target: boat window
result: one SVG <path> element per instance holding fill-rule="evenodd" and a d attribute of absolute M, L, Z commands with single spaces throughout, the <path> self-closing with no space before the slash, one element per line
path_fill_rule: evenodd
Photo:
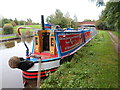
<path fill-rule="evenodd" d="M 54 46 L 54 38 L 51 38 L 51 46 Z"/>
<path fill-rule="evenodd" d="M 38 37 L 35 37 L 35 44 L 38 45 Z"/>

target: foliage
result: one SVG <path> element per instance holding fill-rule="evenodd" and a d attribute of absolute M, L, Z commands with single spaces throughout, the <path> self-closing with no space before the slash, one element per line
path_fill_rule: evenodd
<path fill-rule="evenodd" d="M 10 23 L 10 20 L 6 18 L 4 18 L 0 21 L 2 21 L 2 26 L 4 26 L 4 24 L 9 23 Z"/>
<path fill-rule="evenodd" d="M 105 4 L 103 0 L 97 0 L 96 5 L 96 6 L 101 7 L 99 6 L 104 6 Z"/>
<path fill-rule="evenodd" d="M 109 29 L 106 25 L 102 20 L 97 20 L 96 22 L 96 26 L 98 29 L 105 30 L 109 30 Z"/>
<path fill-rule="evenodd" d="M 19 23 L 19 25 L 24 25 L 25 23 L 25 21 L 24 20 L 20 20 Z"/>
<path fill-rule="evenodd" d="M 10 36 L 0 37 L 0 39 L 6 39 L 11 38 L 15 38 L 19 37 L 17 30 L 18 27 L 24 27 L 24 25 L 18 25 L 14 27 L 13 26 L 14 32 L 16 35 L 14 36 L 15 35 Z M 24 37 L 28 37 L 33 35 L 33 31 L 35 30 L 29 29 L 21 29 L 21 32 Z M 39 25 L 25 25 L 25 27 L 30 27 L 34 28 L 41 29 L 41 26 Z M 0 35 L 3 34 L 1 30 L 0 32 Z"/>
<path fill-rule="evenodd" d="M 73 26 L 73 28 L 77 29 L 78 27 L 78 22 L 77 24 L 78 20 L 76 15 L 74 15 L 74 19 L 72 24 Z"/>
<path fill-rule="evenodd" d="M 15 22 L 17 26 L 19 23 L 17 19 L 15 18 L 14 22 Z"/>
<path fill-rule="evenodd" d="M 96 6 L 101 7 L 99 6 L 104 6 L 105 5 L 104 0 L 88 0 L 93 2 L 96 1 Z"/>
<path fill-rule="evenodd" d="M 107 28 L 108 29 L 116 31 L 119 31 L 120 29 L 120 11 L 119 13 L 120 2 L 108 2 L 106 6 L 105 10 L 103 10 L 99 20 L 97 24 L 98 27 L 102 28 L 102 26 Z M 102 24 L 104 25 L 101 25 Z"/>
<path fill-rule="evenodd" d="M 11 19 L 4 18 L 0 19 L 0 26 L 4 26 L 4 24 L 10 23 L 14 26 L 19 25 L 39 25 L 39 23 L 32 22 L 32 19 L 28 18 L 27 21 L 23 20 L 17 20 L 17 18 L 14 19 L 16 20 Z"/>
<path fill-rule="evenodd" d="M 74 19 L 73 21 L 71 17 L 70 19 L 70 16 L 68 12 L 64 15 L 63 14 L 59 9 L 56 9 L 55 13 L 47 17 L 46 21 L 48 22 L 46 23 L 50 23 L 54 25 L 59 25 L 63 28 L 67 28 L 69 24 L 71 27 L 75 26 Z"/>
<path fill-rule="evenodd" d="M 113 45 L 107 32 L 103 31 L 99 31 L 99 33 L 98 35 L 94 37 L 94 39 L 87 44 L 85 46 L 75 53 L 73 57 L 71 62 L 69 62 L 62 64 L 56 72 L 52 74 L 46 79 L 42 82 L 41 87 L 42 88 L 118 88 L 118 60 L 117 55 L 118 55 L 115 51 Z"/>
<path fill-rule="evenodd" d="M 14 30 L 13 31 L 13 26 L 12 25 L 8 23 L 9 24 L 4 24 L 3 29 L 3 34 L 13 34 Z"/>
<path fill-rule="evenodd" d="M 29 18 L 27 20 L 28 25 L 32 25 L 32 20 L 33 19 Z"/>
<path fill-rule="evenodd" d="M 90 19 L 84 19 L 83 22 L 85 22 L 92 21 Z"/>
<path fill-rule="evenodd" d="M 0 27 L 2 27 L 2 20 L 0 20 Z"/>

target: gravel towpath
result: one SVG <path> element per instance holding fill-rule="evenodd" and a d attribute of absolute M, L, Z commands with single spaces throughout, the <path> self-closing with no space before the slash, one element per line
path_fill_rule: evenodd
<path fill-rule="evenodd" d="M 108 31 L 109 34 L 111 39 L 114 44 L 116 52 L 119 54 L 120 54 L 120 39 L 112 33 L 113 32 Z"/>

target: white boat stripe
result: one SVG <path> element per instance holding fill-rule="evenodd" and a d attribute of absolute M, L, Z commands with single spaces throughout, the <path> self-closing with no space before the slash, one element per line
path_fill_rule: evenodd
<path fill-rule="evenodd" d="M 60 65 L 60 59 L 58 60 L 49 62 L 45 62 L 41 63 L 41 70 L 46 70 L 51 69 L 57 67 L 61 66 Z M 28 71 L 38 71 L 38 63 L 35 63 L 34 66 L 27 70 Z"/>

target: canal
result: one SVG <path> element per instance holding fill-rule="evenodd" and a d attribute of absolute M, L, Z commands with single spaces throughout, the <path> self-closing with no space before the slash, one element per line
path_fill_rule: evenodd
<path fill-rule="evenodd" d="M 25 87 L 23 85 L 22 73 L 21 70 L 17 69 L 11 69 L 8 64 L 8 62 L 10 58 L 10 57 L 14 56 L 23 57 L 25 58 L 25 55 L 26 49 L 24 45 L 21 40 L 12 40 L 14 41 L 0 42 L 0 62 L 1 60 L 0 65 L 0 71 L 3 71 L 1 72 L 0 73 L 0 81 L 1 79 L 0 84 L 0 89 L 3 88 L 21 88 Z M 26 43 L 28 46 L 31 52 L 32 44 L 32 38 L 27 38 L 26 40 L 25 38 Z"/>

